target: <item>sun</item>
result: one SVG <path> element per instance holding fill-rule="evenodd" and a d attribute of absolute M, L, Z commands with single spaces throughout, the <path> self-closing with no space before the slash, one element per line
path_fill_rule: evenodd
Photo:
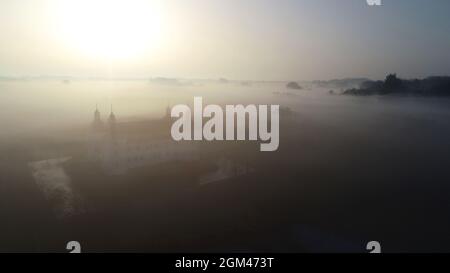
<path fill-rule="evenodd" d="M 58 33 L 63 39 L 66 45 L 84 55 L 94 58 L 113 60 L 120 60 L 134 58 L 138 57 L 155 47 L 161 39 L 162 33 L 162 28 L 161 7 L 155 0 L 61 0 L 56 2 L 58 3 L 57 15 L 58 19 Z"/>

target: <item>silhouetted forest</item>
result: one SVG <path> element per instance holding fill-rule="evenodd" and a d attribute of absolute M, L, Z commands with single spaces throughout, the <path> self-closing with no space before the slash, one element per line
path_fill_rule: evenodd
<path fill-rule="evenodd" d="M 430 77 L 420 80 L 421 79 L 406 80 L 398 78 L 396 74 L 389 74 L 384 81 L 366 81 L 361 83 L 360 87 L 346 90 L 343 94 L 350 95 L 377 95 L 400 94 L 427 96 L 450 96 L 450 77 Z"/>

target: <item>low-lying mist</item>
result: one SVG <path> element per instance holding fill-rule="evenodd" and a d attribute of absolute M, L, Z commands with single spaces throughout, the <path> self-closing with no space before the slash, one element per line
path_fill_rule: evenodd
<path fill-rule="evenodd" d="M 287 89 L 283 82 L 173 81 L 161 80 L 117 81 L 83 80 L 63 81 L 37 80 L 0 82 L 0 203 L 0 217 L 5 224 L 0 227 L 0 251 L 64 251 L 64 242 L 75 240 L 86 242 L 85 251 L 137 251 L 152 252 L 209 251 L 326 252 L 365 251 L 365 244 L 372 240 L 387 241 L 386 251 L 448 251 L 450 180 L 450 100 L 446 98 L 386 96 L 361 97 L 347 96 L 312 83 L 301 83 L 302 89 Z M 192 105 L 194 96 L 202 96 L 204 104 L 278 104 L 291 114 L 280 116 L 280 149 L 273 153 L 262 153 L 251 143 L 210 143 L 185 148 L 191 160 L 186 161 L 184 156 L 174 156 L 170 161 L 150 164 L 130 165 L 120 174 L 105 171 L 105 166 L 87 159 L 93 150 L 88 144 L 95 110 L 99 109 L 102 119 L 106 121 L 112 109 L 118 122 L 124 124 L 165 118 L 166 107 L 181 104 Z M 149 136 L 168 133 L 164 124 L 149 132 Z M 138 149 L 152 149 L 142 144 L 138 144 Z"/>

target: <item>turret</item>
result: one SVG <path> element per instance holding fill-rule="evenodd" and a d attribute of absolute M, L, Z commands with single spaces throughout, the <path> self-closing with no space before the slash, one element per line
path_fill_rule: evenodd
<path fill-rule="evenodd" d="M 101 119 L 101 115 L 98 109 L 98 107 L 96 104 L 96 109 L 94 113 L 94 120 L 92 125 L 94 130 L 101 130 L 103 127 L 103 123 Z"/>
<path fill-rule="evenodd" d="M 110 115 L 108 119 L 108 121 L 110 132 L 112 136 L 115 136 L 116 130 L 116 119 L 115 115 L 113 111 L 112 104 L 111 106 L 111 110 Z"/>

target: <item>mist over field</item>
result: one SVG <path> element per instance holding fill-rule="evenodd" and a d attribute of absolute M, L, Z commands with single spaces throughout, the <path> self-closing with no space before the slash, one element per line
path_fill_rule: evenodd
<path fill-rule="evenodd" d="M 87 251 L 114 251 L 175 252 L 179 251 L 356 252 L 363 251 L 366 242 L 374 238 L 390 242 L 384 248 L 388 251 L 447 251 L 449 221 L 445 214 L 448 208 L 450 172 L 446 166 L 450 159 L 450 100 L 446 98 L 383 96 L 362 97 L 341 95 L 340 87 L 332 88 L 310 82 L 300 82 L 302 89 L 288 89 L 285 82 L 248 82 L 217 80 L 204 80 L 156 81 L 98 81 L 76 80 L 65 82 L 54 80 L 0 81 L 1 112 L 0 159 L 1 177 L 0 216 L 4 224 L 0 227 L 1 251 L 63 251 L 68 237 L 88 242 L 83 248 Z M 169 134 L 170 124 L 146 126 L 164 119 L 167 107 L 182 103 L 192 105 L 194 95 L 203 97 L 204 104 L 278 104 L 285 110 L 280 113 L 280 148 L 274 153 L 261 153 L 254 142 L 232 143 L 202 143 L 199 147 L 183 148 L 172 142 L 175 150 L 186 149 L 178 157 L 129 165 L 121 173 L 111 172 L 108 161 L 114 154 L 102 154 L 106 159 L 92 160 L 93 147 L 92 124 L 96 106 L 105 122 L 112 108 L 119 126 L 124 126 L 124 138 L 139 149 L 146 149 L 145 138 Z M 131 126 L 148 129 L 148 134 L 138 133 Z"/>
<path fill-rule="evenodd" d="M 122 121 L 145 118 L 159 118 L 165 115 L 166 108 L 178 104 L 187 104 L 192 106 L 194 96 L 204 97 L 204 104 L 216 104 L 220 105 L 233 104 L 279 104 L 302 113 L 305 117 L 319 121 L 332 123 L 337 122 L 347 122 L 349 127 L 364 118 L 364 122 L 390 122 L 389 114 L 399 118 L 413 118 L 422 119 L 447 118 L 449 98 L 434 97 L 426 98 L 411 96 L 405 97 L 389 96 L 360 97 L 339 95 L 345 87 L 322 86 L 313 82 L 305 82 L 303 90 L 293 90 L 286 87 L 286 82 L 254 82 L 238 81 L 222 82 L 218 80 L 111 80 L 77 80 L 66 83 L 56 80 L 26 80 L 24 81 L 0 81 L 2 106 L 0 114 L 0 119 L 5 129 L 0 132 L 0 136 L 23 136 L 70 129 L 76 127 L 84 127 L 93 119 L 93 112 L 97 106 L 106 119 L 110 112 L 111 105 Z M 336 93 L 330 94 L 330 89 Z"/>

